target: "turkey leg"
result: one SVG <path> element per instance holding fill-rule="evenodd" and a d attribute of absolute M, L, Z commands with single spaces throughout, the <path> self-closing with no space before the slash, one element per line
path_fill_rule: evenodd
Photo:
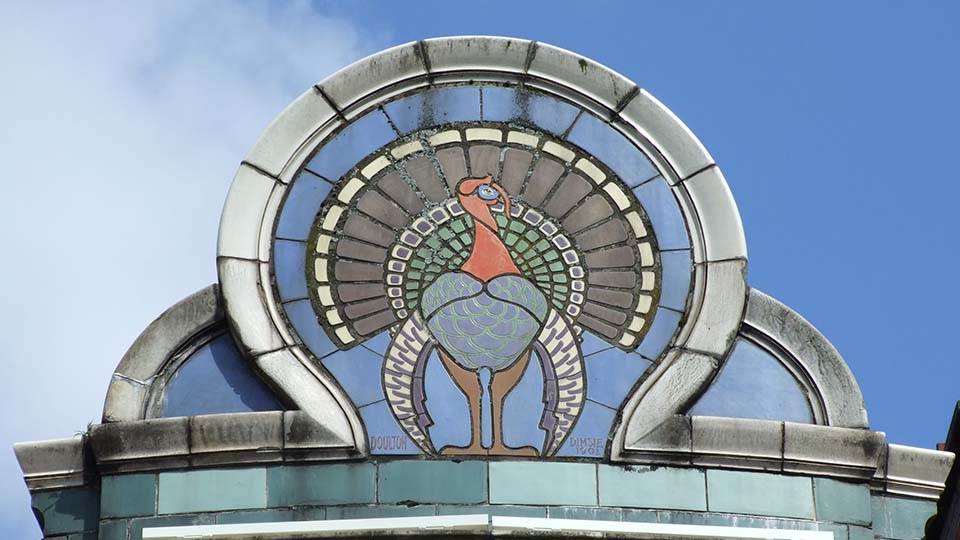
<path fill-rule="evenodd" d="M 455 383 L 466 397 L 471 420 L 471 436 L 470 443 L 466 446 L 446 446 L 439 451 L 443 455 L 467 455 L 486 454 L 487 450 L 482 446 L 481 431 L 481 409 L 482 387 L 477 373 L 461 367 L 443 351 L 438 349 L 438 354 L 445 368 Z"/>
<path fill-rule="evenodd" d="M 530 354 L 529 349 L 511 366 L 505 370 L 494 374 L 490 384 L 490 391 L 492 403 L 492 420 L 493 430 L 492 445 L 489 451 L 490 455 L 506 455 L 535 457 L 539 455 L 538 450 L 530 445 L 518 448 L 508 447 L 503 441 L 503 421 L 502 414 L 503 404 L 507 396 L 518 384 L 529 362 Z"/>

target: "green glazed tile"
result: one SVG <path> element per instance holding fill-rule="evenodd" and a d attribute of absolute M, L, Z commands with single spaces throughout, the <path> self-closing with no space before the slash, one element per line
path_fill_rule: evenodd
<path fill-rule="evenodd" d="M 874 534 L 872 529 L 864 527 L 854 526 L 852 525 L 848 527 L 849 531 L 848 535 L 850 540 L 874 540 Z"/>
<path fill-rule="evenodd" d="M 376 487 L 376 468 L 374 464 L 366 463 L 349 463 L 347 464 L 329 464 L 282 466 L 268 468 L 267 475 L 268 507 L 276 507 L 307 504 L 327 505 L 371 503 L 375 501 Z"/>
<path fill-rule="evenodd" d="M 99 517 L 99 492 L 91 488 L 73 488 L 56 491 L 43 492 L 33 495 L 31 506 L 42 514 L 44 527 L 43 533 L 48 536 L 60 534 L 96 530 Z"/>
<path fill-rule="evenodd" d="M 604 521 L 619 521 L 623 518 L 621 509 L 615 508 L 575 507 L 562 507 L 550 507 L 548 513 L 550 518 L 561 519 L 574 519 Z"/>
<path fill-rule="evenodd" d="M 438 515 L 461 515 L 482 514 L 515 517 L 536 517 L 543 518 L 547 517 L 547 509 L 543 507 L 498 505 L 464 505 L 460 506 L 444 505 L 438 506 Z"/>
<path fill-rule="evenodd" d="M 413 506 L 397 505 L 379 505 L 375 506 L 335 507 L 327 508 L 327 519 L 331 520 L 342 519 L 356 519 L 379 518 L 397 517 L 430 516 L 436 515 L 437 509 L 435 505 L 417 505 Z"/>
<path fill-rule="evenodd" d="M 658 521 L 662 523 L 692 525 L 708 525 L 708 514 L 696 512 L 672 511 L 658 511 Z"/>
<path fill-rule="evenodd" d="M 477 503 L 486 502 L 487 470 L 487 462 L 475 461 L 454 462 L 450 461 L 395 461 L 381 464 L 379 468 L 379 499 L 381 503 L 413 502 L 424 503 Z"/>
<path fill-rule="evenodd" d="M 99 527 L 98 540 L 127 540 L 127 531 L 130 520 L 121 519 L 123 520 L 103 521 L 100 522 Z"/>
<path fill-rule="evenodd" d="M 622 521 L 629 522 L 654 523 L 658 522 L 659 518 L 658 513 L 653 510 L 627 509 L 622 509 Z"/>
<path fill-rule="evenodd" d="M 814 494 L 816 506 L 817 520 L 864 525 L 869 525 L 871 521 L 871 504 L 870 491 L 868 485 L 847 483 L 825 478 L 814 478 Z"/>
<path fill-rule="evenodd" d="M 142 540 L 142 532 L 144 528 L 175 527 L 181 526 L 212 525 L 215 521 L 215 516 L 210 514 L 203 515 L 183 515 L 135 518 L 130 521 L 130 540 Z"/>
<path fill-rule="evenodd" d="M 846 525 L 835 523 L 820 523 L 818 526 L 818 530 L 832 532 L 833 534 L 833 540 L 849 540 L 848 526 Z"/>
<path fill-rule="evenodd" d="M 490 487 L 490 502 L 496 504 L 569 505 L 597 505 L 596 465 L 582 463 L 530 462 L 493 462 L 489 463 Z"/>
<path fill-rule="evenodd" d="M 296 511 L 284 509 L 278 510 L 269 509 L 271 510 L 264 510 L 233 512 L 218 514 L 216 517 L 216 524 L 231 524 L 262 523 L 294 521 L 296 517 Z"/>
<path fill-rule="evenodd" d="M 602 506 L 607 506 L 695 510 L 706 511 L 706 491 L 704 474 L 701 470 L 663 467 L 656 468 L 644 467 L 625 467 L 601 465 L 599 469 L 599 501 Z"/>
<path fill-rule="evenodd" d="M 813 519 L 815 514 L 811 478 L 791 477 L 773 474 L 716 470 L 708 470 L 707 475 L 709 511 Z"/>
<path fill-rule="evenodd" d="M 879 496 L 872 499 L 873 530 L 876 536 L 908 540 L 923 538 L 926 521 L 937 511 L 936 502 Z"/>
<path fill-rule="evenodd" d="M 219 469 L 165 472 L 159 474 L 158 513 L 163 514 L 241 509 L 266 507 L 266 470 L 262 467 L 236 469 Z"/>
<path fill-rule="evenodd" d="M 719 526 L 774 529 L 801 530 L 816 530 L 818 523 L 813 521 L 806 521 L 783 519 L 768 517 L 748 516 L 735 514 L 725 514 L 709 513 L 704 515 L 706 516 L 705 524 L 711 526 Z"/>
<path fill-rule="evenodd" d="M 155 514 L 157 474 L 133 474 L 131 475 L 103 476 L 101 483 L 101 517 L 125 517 L 151 515 Z"/>

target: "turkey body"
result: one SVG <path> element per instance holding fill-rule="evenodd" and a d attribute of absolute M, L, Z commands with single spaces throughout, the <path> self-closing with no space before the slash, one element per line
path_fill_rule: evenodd
<path fill-rule="evenodd" d="M 529 348 L 543 328 L 549 310 L 545 295 L 526 278 L 515 274 L 500 275 L 484 282 L 464 271 L 444 273 L 426 289 L 421 298 L 421 313 L 431 334 L 452 360 L 465 369 L 476 370 L 487 368 L 494 372 L 505 370 L 514 364 Z"/>

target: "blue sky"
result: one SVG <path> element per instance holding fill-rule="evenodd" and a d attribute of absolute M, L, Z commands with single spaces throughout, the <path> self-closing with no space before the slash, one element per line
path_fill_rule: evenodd
<path fill-rule="evenodd" d="M 2 3 L 0 20 L 10 21 L 0 39 L 0 66 L 4 73 L 0 151 L 6 175 L 0 183 L 0 234 L 9 256 L 0 288 L 0 348 L 6 375 L 0 383 L 0 403 L 8 412 L 0 422 L 0 447 L 19 441 L 71 436 L 98 419 L 110 372 L 141 329 L 170 304 L 215 280 L 214 255 L 219 210 L 238 162 L 273 116 L 313 83 L 353 60 L 395 43 L 456 33 L 508 35 L 548 42 L 590 57 L 632 78 L 672 109 L 700 138 L 722 168 L 738 202 L 747 234 L 750 284 L 786 302 L 816 325 L 841 351 L 862 386 L 873 429 L 886 432 L 890 442 L 931 448 L 943 439 L 958 392 L 960 372 L 951 336 L 957 335 L 960 255 L 955 206 L 960 197 L 957 168 L 960 80 L 958 69 L 960 4 L 953 2 L 594 2 L 577 3 L 439 2 L 394 7 L 394 3 L 152 3 L 95 5 Z M 9 538 L 38 535 L 12 451 L 0 452 L 0 528 Z"/>

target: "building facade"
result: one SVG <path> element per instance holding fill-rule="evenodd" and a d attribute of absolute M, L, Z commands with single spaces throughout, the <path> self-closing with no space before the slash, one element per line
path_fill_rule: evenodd
<path fill-rule="evenodd" d="M 846 540 L 921 538 L 940 497 L 954 454 L 888 444 L 883 433 L 871 431 L 858 384 L 838 352 L 809 322 L 774 298 L 748 286 L 746 240 L 734 199 L 719 168 L 689 129 L 650 94 L 603 65 L 547 44 L 507 38 L 457 37 L 425 40 L 392 48 L 348 66 L 304 93 L 274 120 L 241 163 L 222 211 L 217 252 L 218 282 L 177 303 L 145 329 L 113 373 L 101 421 L 80 438 L 18 444 L 16 450 L 45 538 L 124 540 L 206 538 L 243 539 L 345 536 L 513 535 Z"/>

